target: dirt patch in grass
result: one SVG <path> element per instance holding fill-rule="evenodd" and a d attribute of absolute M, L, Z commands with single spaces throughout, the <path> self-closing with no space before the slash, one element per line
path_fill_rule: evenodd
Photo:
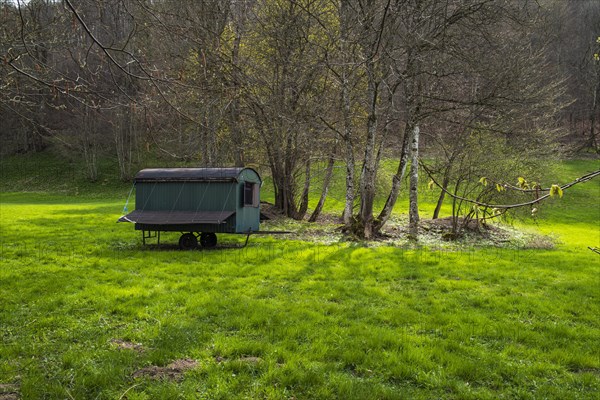
<path fill-rule="evenodd" d="M 159 380 L 182 381 L 185 372 L 198 366 L 198 361 L 191 359 L 181 359 L 174 361 L 165 367 L 153 366 L 145 367 L 133 373 L 133 378 L 147 378 L 155 380 Z"/>
<path fill-rule="evenodd" d="M 15 384 L 6 384 L 0 383 L 0 400 L 16 400 L 20 399 L 19 390 L 19 385 Z"/>

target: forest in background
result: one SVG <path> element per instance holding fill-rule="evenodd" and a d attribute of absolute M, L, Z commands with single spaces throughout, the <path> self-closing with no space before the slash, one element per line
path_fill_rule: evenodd
<path fill-rule="evenodd" d="M 290 217 L 316 219 L 325 200 L 334 165 L 344 165 L 346 173 L 344 223 L 356 236 L 369 238 L 377 234 L 389 218 L 407 174 L 409 182 L 411 228 L 418 225 L 418 178 L 426 170 L 447 191 L 486 202 L 510 200 L 510 194 L 480 182 L 482 177 L 499 184 L 523 175 L 532 180 L 541 181 L 544 162 L 575 151 L 599 152 L 600 108 L 600 3 L 592 0 L 341 0 L 32 0 L 0 0 L 0 138 L 3 155 L 44 151 L 49 148 L 68 158 L 84 162 L 89 180 L 99 180 L 98 164 L 101 159 L 115 159 L 120 179 L 129 180 L 139 167 L 160 161 L 199 166 L 255 165 L 273 178 L 275 205 Z M 392 177 L 377 176 L 382 160 L 392 159 L 398 165 Z M 317 184 L 322 194 L 318 204 L 308 204 L 308 193 Z M 374 207 L 375 194 L 383 189 L 388 200 L 380 211 Z M 468 205 L 464 213 L 480 213 Z M 440 190 L 440 206 L 447 192 Z"/>

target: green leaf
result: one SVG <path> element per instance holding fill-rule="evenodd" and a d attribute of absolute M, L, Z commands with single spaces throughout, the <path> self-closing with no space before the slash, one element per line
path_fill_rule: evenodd
<path fill-rule="evenodd" d="M 563 196 L 563 191 L 561 187 L 555 184 L 554 183 L 551 187 L 549 195 L 552 197 L 555 195 L 558 195 L 561 199 Z"/>
<path fill-rule="evenodd" d="M 479 181 L 483 186 L 487 186 L 488 184 L 487 178 L 485 177 L 481 177 Z"/>

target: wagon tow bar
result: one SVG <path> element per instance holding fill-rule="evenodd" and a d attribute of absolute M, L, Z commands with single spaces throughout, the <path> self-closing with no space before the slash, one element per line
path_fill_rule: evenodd
<path fill-rule="evenodd" d="M 244 248 L 248 245 L 250 235 L 257 235 L 284 234 L 291 234 L 295 232 L 289 231 L 250 231 L 245 233 L 247 236 L 244 245 L 240 248 Z"/>

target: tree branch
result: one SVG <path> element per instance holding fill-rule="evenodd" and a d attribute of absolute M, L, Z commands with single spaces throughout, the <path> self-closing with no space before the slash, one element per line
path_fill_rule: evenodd
<path fill-rule="evenodd" d="M 506 205 L 492 204 L 482 202 L 453 194 L 436 181 L 430 169 L 420 160 L 420 164 L 431 179 L 434 184 L 447 194 L 452 197 L 459 200 L 468 202 L 483 207 L 501 209 L 507 210 L 536 204 L 550 197 L 550 193 L 539 197 L 531 201 L 521 203 L 509 204 Z M 577 184 L 588 181 L 600 175 L 600 169 L 580 177 L 569 183 L 560 186 L 561 190 L 565 190 Z"/>

